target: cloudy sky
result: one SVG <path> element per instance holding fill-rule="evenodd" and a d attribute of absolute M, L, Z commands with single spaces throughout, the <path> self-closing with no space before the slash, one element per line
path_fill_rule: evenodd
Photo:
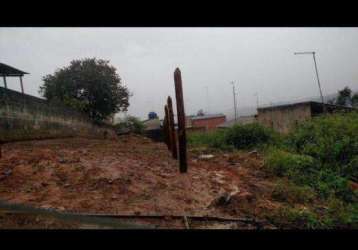
<path fill-rule="evenodd" d="M 53 73 L 56 69 L 68 65 L 71 60 L 89 57 L 95 57 L 109 60 L 117 69 L 124 83 L 133 94 L 130 100 L 129 114 L 145 118 L 150 111 L 156 111 L 161 117 L 167 95 L 175 97 L 173 75 L 175 68 L 180 67 L 182 74 L 186 114 L 192 114 L 203 108 L 211 113 L 222 112 L 233 115 L 233 102 L 231 81 L 235 81 L 238 92 L 238 105 L 241 109 L 256 106 L 256 93 L 258 93 L 260 105 L 284 101 L 290 101 L 319 95 L 312 56 L 294 56 L 294 51 L 316 51 L 318 68 L 324 94 L 331 94 L 347 85 L 358 91 L 358 28 L 353 28 L 0 28 L 0 61 L 30 73 L 24 77 L 25 92 L 39 97 L 38 91 L 44 75 Z M 9 88 L 20 90 L 18 79 L 8 79 Z"/>

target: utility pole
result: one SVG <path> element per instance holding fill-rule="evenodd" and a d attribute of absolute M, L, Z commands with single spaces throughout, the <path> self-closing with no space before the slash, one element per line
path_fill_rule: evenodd
<path fill-rule="evenodd" d="M 208 90 L 208 86 L 205 86 L 206 91 L 206 95 L 207 109 L 207 113 L 209 114 L 210 113 L 209 110 L 209 97 Z"/>
<path fill-rule="evenodd" d="M 323 107 L 324 111 L 325 110 L 323 94 L 322 93 L 321 86 L 318 73 L 317 65 L 315 55 L 316 52 L 312 51 L 314 52 L 297 52 L 293 53 L 296 55 L 311 54 L 312 54 L 315 66 L 316 77 L 317 79 L 319 89 L 320 93 L 321 100 Z"/>
<path fill-rule="evenodd" d="M 236 122 L 237 120 L 237 112 L 236 97 L 235 88 L 234 81 L 231 82 L 231 83 L 233 87 L 233 91 L 234 105 L 235 119 Z"/>
<path fill-rule="evenodd" d="M 254 95 L 255 97 L 256 95 L 256 104 L 258 110 L 259 104 L 259 99 L 257 91 Z"/>

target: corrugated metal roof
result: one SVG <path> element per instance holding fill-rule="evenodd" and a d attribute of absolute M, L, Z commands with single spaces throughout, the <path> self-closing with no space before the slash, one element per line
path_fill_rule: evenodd
<path fill-rule="evenodd" d="M 197 116 L 190 117 L 191 120 L 196 120 L 207 119 L 214 118 L 225 117 L 225 115 L 223 114 L 207 114 L 209 115 Z"/>
<path fill-rule="evenodd" d="M 302 105 L 322 105 L 322 103 L 321 102 L 309 101 L 305 101 L 303 102 L 291 103 L 278 105 L 272 106 L 260 107 L 259 106 L 258 111 L 274 109 L 279 109 L 288 107 L 292 107 Z M 325 103 L 324 103 L 324 106 L 329 107 L 335 108 L 333 107 L 348 109 L 353 109 L 355 108 L 338 105 Z"/>
<path fill-rule="evenodd" d="M 29 74 L 29 73 L 22 71 L 11 66 L 7 65 L 3 63 L 0 63 L 0 75 L 3 76 L 23 76 L 25 74 Z"/>
<path fill-rule="evenodd" d="M 243 117 L 239 117 L 235 122 L 235 119 L 227 121 L 217 126 L 219 128 L 226 128 L 231 127 L 237 124 L 246 124 L 251 123 L 255 121 L 255 116 L 241 116 Z"/>

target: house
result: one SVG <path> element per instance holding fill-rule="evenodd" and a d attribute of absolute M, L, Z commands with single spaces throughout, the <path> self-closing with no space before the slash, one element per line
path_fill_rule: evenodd
<path fill-rule="evenodd" d="M 273 106 L 265 107 L 258 108 L 257 121 L 264 126 L 272 128 L 277 131 L 281 133 L 287 133 L 293 128 L 300 122 L 310 119 L 313 117 L 324 113 L 324 107 L 328 113 L 333 113 L 339 111 L 348 112 L 356 109 L 348 107 L 329 104 L 323 104 L 319 102 L 309 101 L 304 102 L 294 103 L 289 104 Z"/>
<path fill-rule="evenodd" d="M 249 116 L 240 116 L 237 120 L 233 119 L 225 122 L 218 125 L 217 128 L 228 128 L 232 127 L 237 124 L 243 125 L 251 123 L 256 122 L 256 115 L 253 115 Z"/>
<path fill-rule="evenodd" d="M 20 81 L 21 91 L 24 95 L 23 77 L 26 74 L 30 74 L 28 73 L 23 71 L 15 68 L 11 66 L 7 65 L 3 63 L 0 63 L 0 75 L 3 79 L 3 81 L 5 89 L 9 88 L 7 86 L 6 76 L 7 77 L 19 77 Z"/>
<path fill-rule="evenodd" d="M 215 130 L 219 124 L 223 124 L 226 120 L 226 116 L 223 114 L 206 114 L 208 115 L 191 116 L 187 116 L 186 119 L 186 129 L 190 131 L 191 130 L 197 130 L 206 131 Z"/>
<path fill-rule="evenodd" d="M 151 119 L 150 119 L 143 121 L 144 126 L 145 126 L 144 130 L 144 134 L 148 137 L 156 141 L 161 141 L 163 140 L 162 121 L 158 118 L 153 118 Z"/>

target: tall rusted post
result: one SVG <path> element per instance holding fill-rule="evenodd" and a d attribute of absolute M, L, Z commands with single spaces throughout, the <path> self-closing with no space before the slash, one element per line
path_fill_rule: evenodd
<path fill-rule="evenodd" d="M 179 156 L 180 172 L 182 173 L 186 173 L 187 171 L 187 157 L 186 142 L 185 121 L 185 115 L 184 106 L 183 93 L 182 84 L 181 73 L 178 67 L 175 71 L 174 74 L 175 87 L 176 97 L 177 111 L 178 121 L 178 130 L 179 152 Z"/>
<path fill-rule="evenodd" d="M 169 122 L 169 135 L 171 139 L 171 147 L 172 157 L 175 159 L 177 159 L 177 145 L 175 131 L 174 116 L 172 104 L 172 100 L 170 96 L 168 96 L 167 101 L 168 110 L 169 116 L 168 118 Z"/>

